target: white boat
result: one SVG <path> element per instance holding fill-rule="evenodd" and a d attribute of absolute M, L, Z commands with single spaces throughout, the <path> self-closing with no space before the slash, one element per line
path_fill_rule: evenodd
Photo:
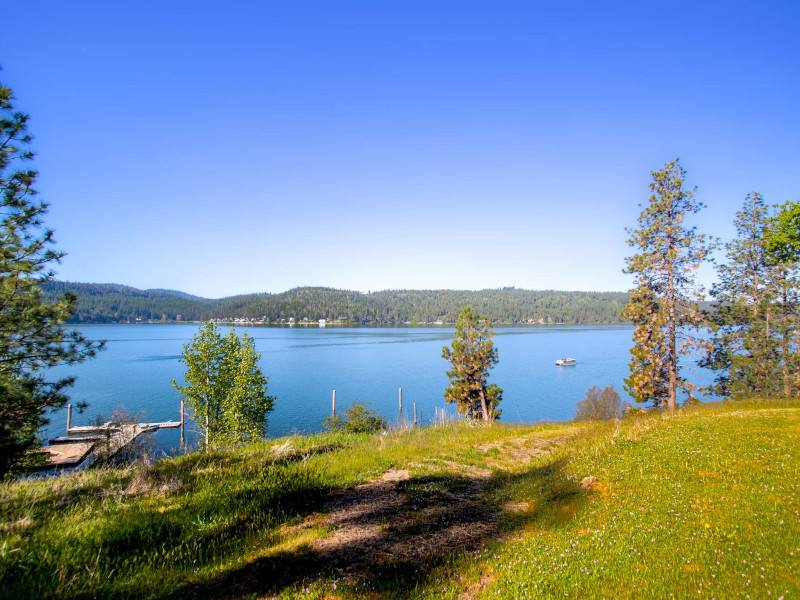
<path fill-rule="evenodd" d="M 555 361 L 555 365 L 560 366 L 575 366 L 577 361 L 573 358 L 563 358 Z"/>

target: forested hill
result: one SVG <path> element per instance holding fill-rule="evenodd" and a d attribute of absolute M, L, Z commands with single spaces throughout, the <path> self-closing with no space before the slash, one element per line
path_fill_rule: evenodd
<path fill-rule="evenodd" d="M 195 321 L 212 319 L 228 321 L 241 320 L 272 323 L 326 320 L 330 322 L 384 324 L 454 322 L 463 306 L 472 305 L 479 313 L 487 315 L 493 323 L 517 324 L 523 323 L 612 324 L 625 322 L 618 316 L 628 299 L 628 293 L 608 292 L 532 291 L 513 288 L 491 289 L 476 291 L 444 290 L 394 290 L 366 293 L 318 287 L 297 288 L 277 294 L 250 294 L 217 299 L 206 299 L 171 290 L 141 290 L 121 285 L 75 283 L 52 281 L 44 285 L 46 299 L 52 301 L 68 290 L 80 298 L 72 323 L 106 323 Z"/>

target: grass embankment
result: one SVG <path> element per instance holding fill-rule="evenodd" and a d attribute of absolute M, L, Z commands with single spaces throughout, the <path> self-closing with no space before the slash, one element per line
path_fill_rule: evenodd
<path fill-rule="evenodd" d="M 0 597 L 267 597 L 358 598 L 689 597 L 796 598 L 800 593 L 800 408 L 795 404 L 761 405 L 753 403 L 704 406 L 667 415 L 655 414 L 611 424 L 563 424 L 525 428 L 447 426 L 372 437 L 324 435 L 283 439 L 231 452 L 190 455 L 124 471 L 100 470 L 51 479 L 11 482 L 0 487 Z M 580 480 L 591 475 L 598 480 L 581 490 Z"/>

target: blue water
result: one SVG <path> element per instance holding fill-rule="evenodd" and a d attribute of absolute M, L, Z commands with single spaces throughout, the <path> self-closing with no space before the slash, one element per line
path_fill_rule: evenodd
<path fill-rule="evenodd" d="M 285 328 L 253 327 L 236 329 L 253 337 L 261 356 L 262 371 L 269 376 L 268 392 L 277 398 L 269 423 L 269 437 L 318 431 L 330 410 L 332 391 L 336 389 L 338 413 L 355 398 L 367 401 L 391 420 L 398 414 L 398 388 L 403 387 L 404 412 L 409 416 L 415 401 L 421 423 L 433 418 L 437 409 L 455 410 L 443 400 L 448 363 L 441 358 L 442 346 L 452 341 L 453 328 Z M 626 373 L 633 328 L 624 326 L 545 326 L 495 329 L 495 342 L 500 359 L 489 378 L 504 389 L 501 419 L 507 422 L 534 422 L 572 419 L 576 402 L 583 398 L 588 387 L 613 384 L 624 398 L 622 383 Z M 73 425 L 90 424 L 120 406 L 148 421 L 179 420 L 180 395 L 169 385 L 172 379 L 182 380 L 185 367 L 179 361 L 184 345 L 198 330 L 197 324 L 151 325 L 86 325 L 76 328 L 89 338 L 107 340 L 106 349 L 93 359 L 79 365 L 54 369 L 57 375 L 77 375 L 77 381 L 70 394 L 73 402 L 85 401 L 91 406 L 73 417 Z M 66 408 L 50 414 L 51 423 L 42 432 L 44 438 L 65 434 Z M 177 429 L 158 432 L 158 445 L 168 452 L 180 443 Z M 576 367 L 555 367 L 554 360 L 564 357 L 577 358 Z M 709 375 L 700 372 L 699 383 L 708 383 Z"/>

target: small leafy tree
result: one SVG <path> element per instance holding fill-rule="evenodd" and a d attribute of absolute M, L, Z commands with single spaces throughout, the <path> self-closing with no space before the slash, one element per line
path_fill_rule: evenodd
<path fill-rule="evenodd" d="M 201 327 L 196 336 L 184 346 L 183 362 L 188 367 L 185 376 L 186 385 L 180 385 L 173 379 L 172 384 L 184 397 L 198 423 L 205 431 L 206 444 L 214 446 L 236 444 L 260 438 L 266 435 L 268 424 L 268 413 L 273 410 L 275 398 L 267 395 L 267 377 L 263 375 L 258 364 L 261 355 L 255 351 L 253 340 L 245 333 L 239 338 L 232 327 L 224 338 L 214 323 L 208 322 Z"/>
<path fill-rule="evenodd" d="M 451 349 L 445 346 L 442 351 L 442 357 L 453 365 L 446 373 L 451 383 L 445 391 L 445 400 L 449 403 L 455 403 L 458 411 L 470 419 L 481 419 L 487 422 L 498 419 L 501 412 L 497 407 L 502 399 L 502 389 L 495 384 L 487 384 L 489 371 L 498 361 L 497 351 L 494 347 L 491 324 L 485 316 L 477 315 L 470 305 L 461 310 L 456 326 L 456 330 Z"/>
<path fill-rule="evenodd" d="M 767 248 L 771 255 L 774 262 L 797 262 L 800 258 L 800 203 L 787 201 L 781 208 L 778 214 L 770 220 L 770 229 L 766 236 Z"/>
<path fill-rule="evenodd" d="M 347 433 L 372 433 L 384 430 L 388 427 L 388 422 L 376 410 L 369 407 L 369 403 L 359 399 L 346 408 L 343 415 L 329 415 L 323 423 L 323 427 L 330 431 L 341 431 Z"/>
<path fill-rule="evenodd" d="M 577 403 L 576 408 L 576 420 L 612 420 L 620 417 L 625 406 L 613 385 L 605 387 L 602 391 L 596 386 L 593 386 L 587 390 L 585 398 Z"/>
<path fill-rule="evenodd" d="M 28 116 L 13 109 L 13 95 L 9 88 L 0 86 L 0 479 L 10 472 L 24 470 L 38 455 L 27 452 L 38 444 L 37 432 L 46 422 L 46 410 L 62 407 L 68 400 L 65 390 L 75 381 L 72 377 L 50 380 L 47 368 L 62 364 L 74 364 L 94 355 L 103 345 L 88 340 L 75 331 L 65 331 L 63 326 L 74 310 L 77 297 L 67 293 L 53 304 L 43 301 L 42 286 L 53 278 L 52 265 L 59 263 L 64 254 L 52 249 L 53 232 L 43 228 L 42 219 L 48 208 L 47 204 L 36 200 L 35 183 L 38 173 L 22 166 L 35 156 L 27 148 L 31 138 L 27 131 Z"/>

